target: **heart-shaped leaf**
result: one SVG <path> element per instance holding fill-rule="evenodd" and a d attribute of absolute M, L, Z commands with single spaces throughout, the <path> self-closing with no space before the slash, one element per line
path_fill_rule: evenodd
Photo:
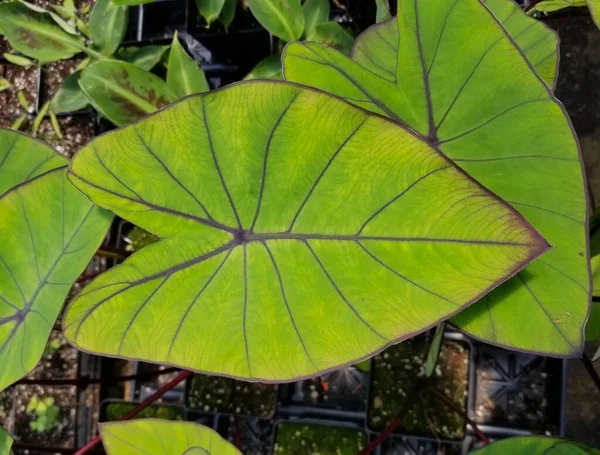
<path fill-rule="evenodd" d="M 95 45 L 106 55 L 112 55 L 119 47 L 125 35 L 128 21 L 128 6 L 116 6 L 112 0 L 97 0 L 91 13 L 89 23 L 89 35 Z"/>
<path fill-rule="evenodd" d="M 242 455 L 232 444 L 225 440 L 215 431 L 207 427 L 190 422 L 174 422 L 156 419 L 138 419 L 130 421 L 105 423 L 100 424 L 100 431 L 103 444 L 108 455 L 143 455 L 160 453 L 166 455 Z"/>
<path fill-rule="evenodd" d="M 85 47 L 82 39 L 66 32 L 53 20 L 49 13 L 45 12 L 35 11 L 19 1 L 0 2 L 0 28 L 12 47 L 27 56 L 46 62 L 69 58 L 82 51 Z"/>
<path fill-rule="evenodd" d="M 551 455 L 600 455 L 600 450 L 593 448 L 581 443 L 556 438 L 537 436 L 525 436 L 521 437 L 513 437 L 495 442 L 471 453 L 474 455 L 532 455 L 538 454 Z"/>
<path fill-rule="evenodd" d="M 371 65 L 366 68 L 333 50 L 314 43 L 291 43 L 284 51 L 284 78 L 328 91 L 369 110 L 386 115 L 411 127 L 425 140 L 442 151 L 481 183 L 511 204 L 535 226 L 555 248 L 504 285 L 451 321 L 476 338 L 506 347 L 561 356 L 577 355 L 583 346 L 583 329 L 589 308 L 590 288 L 587 240 L 587 206 L 582 167 L 577 141 L 566 113 L 495 16 L 478 0 L 440 0 L 435 2 L 400 0 L 396 34 L 400 31 L 400 45 L 378 30 L 390 30 L 392 21 L 376 26 L 359 39 L 354 55 L 363 65 L 370 57 Z M 391 47 L 399 50 L 393 64 L 374 72 L 369 69 L 382 63 L 378 53 Z"/>
<path fill-rule="evenodd" d="M 537 72 L 551 88 L 555 86 L 558 71 L 558 34 L 537 20 L 527 16 L 516 3 L 511 0 L 487 0 L 485 3 L 511 35 L 513 39 L 534 66 Z M 397 74 L 398 48 L 398 26 L 395 18 L 369 28 L 356 39 L 351 59 L 389 81 L 395 82 Z"/>
<path fill-rule="evenodd" d="M 266 30 L 284 41 L 291 41 L 299 39 L 302 35 L 304 31 L 304 15 L 300 0 L 248 0 L 247 3 L 253 15 Z"/>
<path fill-rule="evenodd" d="M 165 106 L 175 98 L 165 82 L 157 76 L 130 63 L 118 61 L 99 61 L 84 69 L 78 83 L 93 106 L 114 124 L 119 126 L 136 120 Z"/>
<path fill-rule="evenodd" d="M 48 337 L 69 290 L 76 279 L 88 263 L 102 240 L 111 220 L 111 216 L 94 205 L 67 181 L 66 174 L 67 161 L 46 145 L 23 134 L 10 130 L 0 129 L 0 240 L 0 340 L 0 391 L 31 371 L 42 356 Z"/>
<path fill-rule="evenodd" d="M 12 438 L 4 428 L 0 427 L 0 455 L 10 455 L 11 453 L 11 448 L 13 443 L 13 439 Z"/>
<path fill-rule="evenodd" d="M 180 98 L 190 94 L 208 91 L 209 87 L 203 70 L 199 67 L 197 62 L 188 55 L 179 41 L 177 30 L 174 35 L 169 56 L 167 76 L 167 85 L 176 96 Z"/>
<path fill-rule="evenodd" d="M 161 238 L 95 280 L 70 305 L 64 320 L 66 338 L 85 350 L 184 366 L 190 369 L 255 380 L 288 380 L 318 373 L 368 356 L 388 345 L 419 333 L 460 310 L 512 275 L 547 248 L 545 241 L 512 209 L 465 175 L 439 152 L 394 123 L 314 90 L 286 83 L 251 81 L 186 99 L 138 123 L 98 138 L 76 155 L 70 169 L 70 180 L 95 202 Z"/>

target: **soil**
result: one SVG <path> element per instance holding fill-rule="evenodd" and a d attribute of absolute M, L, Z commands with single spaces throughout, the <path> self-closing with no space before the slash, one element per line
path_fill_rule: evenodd
<path fill-rule="evenodd" d="M 266 455 L 271 453 L 273 445 L 274 427 L 273 422 L 269 420 L 255 418 L 245 417 L 222 416 L 219 420 L 217 426 L 217 431 L 234 445 L 239 445 L 241 452 L 245 455 Z"/>
<path fill-rule="evenodd" d="M 81 11 L 85 6 L 89 5 L 89 11 L 86 15 L 80 14 L 77 15 L 86 22 L 89 18 L 89 15 L 94 4 L 96 0 L 74 0 L 76 11 Z M 31 3 L 50 11 L 54 11 L 51 5 L 62 5 L 64 0 L 30 0 L 30 4 Z"/>
<path fill-rule="evenodd" d="M 154 418 L 167 420 L 180 421 L 184 420 L 185 414 L 183 410 L 179 408 L 170 406 L 153 405 L 146 408 L 133 418 L 135 419 L 144 418 Z M 105 409 L 106 419 L 109 421 L 116 421 L 127 412 L 133 409 L 138 403 L 115 402 L 106 404 Z"/>
<path fill-rule="evenodd" d="M 82 62 L 83 58 L 72 58 L 74 59 L 62 60 L 52 62 L 42 66 L 42 84 L 40 96 L 42 105 L 47 101 L 51 100 L 66 78 L 75 72 L 76 67 Z"/>
<path fill-rule="evenodd" d="M 76 379 L 78 370 L 78 361 L 79 351 L 68 344 L 61 331 L 55 330 L 50 335 L 48 344 L 44 355 L 36 367 L 28 377 L 31 379 Z M 60 346 L 55 352 L 50 346 L 56 339 Z"/>
<path fill-rule="evenodd" d="M 372 386 L 368 417 L 368 423 L 372 430 L 381 431 L 401 412 L 404 416 L 403 421 L 397 431 L 401 433 L 447 440 L 459 440 L 464 436 L 465 424 L 463 419 L 454 412 L 449 411 L 446 405 L 430 391 L 422 390 L 419 397 L 414 396 L 417 384 L 424 374 L 425 361 L 430 343 L 427 337 L 418 337 L 411 340 L 395 345 L 374 357 Z M 466 412 L 466 401 L 468 389 L 469 352 L 465 345 L 458 342 L 444 341 L 441 348 L 438 363 L 429 385 L 444 393 L 458 406 Z M 408 405 L 408 411 L 403 410 Z"/>
<path fill-rule="evenodd" d="M 0 78 L 10 81 L 13 87 L 0 92 L 0 117 L 16 117 L 26 112 L 20 104 L 17 98 L 18 91 L 22 91 L 28 103 L 30 113 L 35 112 L 37 101 L 37 91 L 39 75 L 38 69 L 34 66 L 26 68 L 10 63 L 0 63 Z"/>
<path fill-rule="evenodd" d="M 334 428 L 326 426 L 314 425 L 305 425 L 289 423 L 283 423 L 278 428 L 275 446 L 275 454 L 296 455 L 355 455 L 363 449 L 366 443 L 366 437 L 363 432 L 351 429 L 341 428 Z"/>
<path fill-rule="evenodd" d="M 196 374 L 192 378 L 189 384 L 187 403 L 189 407 L 207 412 L 213 412 L 234 413 L 240 415 L 250 415 L 262 417 L 269 417 L 274 413 L 277 397 L 277 386 L 269 384 L 251 383 L 213 376 L 208 376 Z"/>
<path fill-rule="evenodd" d="M 541 434 L 558 434 L 560 425 L 558 416 L 553 416 L 553 410 L 560 409 L 560 361 L 522 354 L 516 354 L 499 349 L 482 347 L 479 352 L 476 370 L 477 390 L 475 401 L 475 419 L 477 423 L 488 424 L 529 430 Z M 556 383 L 558 387 L 552 387 L 551 383 Z"/>
<path fill-rule="evenodd" d="M 76 419 L 77 391 L 75 386 L 52 386 L 20 385 L 15 388 L 15 425 L 14 432 L 15 440 L 32 444 L 44 446 L 52 446 L 64 448 L 71 448 L 75 446 Z M 42 433 L 32 430 L 29 425 L 35 418 L 34 414 L 27 412 L 26 407 L 34 395 L 41 399 L 48 397 L 54 398 L 54 404 L 60 408 L 59 425 Z"/>
<path fill-rule="evenodd" d="M 38 137 L 48 143 L 59 152 L 69 157 L 89 143 L 93 139 L 95 132 L 95 122 L 92 116 L 88 115 L 80 115 L 76 116 L 59 117 L 58 121 L 63 137 L 59 139 L 49 119 L 44 119 L 37 134 Z"/>
<path fill-rule="evenodd" d="M 0 36 L 0 54 L 8 53 L 12 53 L 12 49 L 8 41 L 4 36 Z"/>
<path fill-rule="evenodd" d="M 335 409 L 353 412 L 365 412 L 367 405 L 369 374 L 369 362 L 358 366 L 348 366 L 319 377 L 288 384 L 282 385 L 285 405 L 295 405 L 299 404 L 315 406 L 322 408 Z"/>

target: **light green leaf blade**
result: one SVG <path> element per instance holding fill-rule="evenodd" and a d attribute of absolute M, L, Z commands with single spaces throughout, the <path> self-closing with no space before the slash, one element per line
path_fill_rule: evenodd
<path fill-rule="evenodd" d="M 92 200 L 160 238 L 96 280 L 71 303 L 64 320 L 65 333 L 70 342 L 88 351 L 183 366 L 189 369 L 254 380 L 290 380 L 359 361 L 391 343 L 413 336 L 463 308 L 547 249 L 547 245 L 514 210 L 482 188 L 439 153 L 396 124 L 311 89 L 275 81 L 247 82 L 188 98 L 137 123 L 98 138 L 76 155 L 70 167 L 70 180 Z"/>
<path fill-rule="evenodd" d="M 11 453 L 11 448 L 13 443 L 13 439 L 12 438 L 4 428 L 0 427 L 0 455 L 10 455 Z"/>
<path fill-rule="evenodd" d="M 350 55 L 354 39 L 338 22 L 332 22 L 317 25 L 313 33 L 307 37 L 311 41 L 315 41 L 326 45 L 337 50 L 346 55 Z"/>
<path fill-rule="evenodd" d="M 155 2 L 158 0 L 112 0 L 114 4 L 114 5 L 121 6 L 136 6 Z"/>
<path fill-rule="evenodd" d="M 330 49 L 311 43 L 290 43 L 284 51 L 284 78 L 328 91 L 369 110 L 389 116 L 406 124 L 430 143 L 435 145 L 482 184 L 514 206 L 555 248 L 511 280 L 453 319 L 452 323 L 476 338 L 505 347 L 559 356 L 577 355 L 582 350 L 584 325 L 589 308 L 590 290 L 586 221 L 587 205 L 581 160 L 576 138 L 564 109 L 488 9 L 476 0 L 427 2 L 416 2 L 420 12 L 417 17 L 413 1 L 401 0 L 398 27 L 402 37 L 397 58 L 398 68 L 395 79 L 381 77 Z M 380 47 L 370 46 L 365 51 L 379 52 Z"/>
<path fill-rule="evenodd" d="M 0 129 L 0 221 L 0 282 L 0 382 L 0 391 L 31 371 L 40 359 L 57 316 L 73 283 L 88 263 L 102 240 L 111 220 L 109 213 L 96 207 L 66 180 L 67 160 L 42 143 L 15 131 Z"/>
<path fill-rule="evenodd" d="M 242 455 L 232 444 L 225 440 L 215 431 L 207 427 L 190 422 L 174 422 L 156 419 L 138 419 L 130 421 L 104 423 L 100 424 L 100 432 L 103 444 L 108 455 L 144 455 L 157 452 L 158 447 L 163 455 L 205 455 Z"/>
<path fill-rule="evenodd" d="M 388 20 L 392 18 L 390 12 L 388 0 L 375 0 L 376 6 L 376 23 L 380 23 Z"/>
<path fill-rule="evenodd" d="M 600 450 L 587 446 L 584 444 L 556 438 L 539 436 L 524 436 L 522 437 L 513 437 L 495 442 L 481 449 L 471 452 L 474 455 L 535 455 L 539 454 L 550 455 L 600 455 Z"/>
<path fill-rule="evenodd" d="M 166 45 L 147 45 L 140 48 L 133 46 L 119 49 L 117 52 L 117 57 L 133 64 L 144 70 L 149 71 L 155 67 L 159 63 L 170 46 Z"/>
<path fill-rule="evenodd" d="M 395 82 L 396 78 L 398 55 L 398 32 L 396 20 L 393 18 L 384 22 L 371 26 L 357 37 L 354 43 L 351 54 L 351 58 L 360 65 L 383 78 L 391 82 Z M 377 48 L 376 52 L 372 51 Z"/>
<path fill-rule="evenodd" d="M 225 28 L 227 30 L 233 21 L 236 12 L 237 4 L 237 0 L 225 0 L 223 7 L 220 14 L 218 18 L 221 23 Z"/>
<path fill-rule="evenodd" d="M 179 98 L 195 93 L 200 93 L 210 90 L 204 73 L 196 61 L 189 56 L 179 41 L 177 32 L 175 32 L 169 56 L 167 75 L 167 85 L 175 96 Z"/>
<path fill-rule="evenodd" d="M 558 72 L 559 48 L 559 39 L 557 33 L 542 22 L 527 15 L 514 0 L 484 0 L 485 4 L 502 24 L 523 52 L 538 74 L 550 88 L 555 88 Z"/>
<path fill-rule="evenodd" d="M 330 8 L 329 0 L 306 0 L 302 6 L 304 17 L 305 28 L 304 33 L 307 37 L 311 35 L 315 32 L 317 25 L 328 22 L 329 18 Z"/>
<path fill-rule="evenodd" d="M 587 0 L 587 5 L 590 11 L 592 17 L 596 25 L 600 28 L 600 0 Z"/>
<path fill-rule="evenodd" d="M 8 53 L 4 53 L 3 55 L 5 59 L 9 62 L 26 68 L 31 66 L 35 63 L 33 61 L 25 57 L 13 54 Z"/>
<path fill-rule="evenodd" d="M 218 19 L 223 9 L 226 0 L 195 0 L 200 14 L 206 21 L 208 27 L 213 22 Z"/>
<path fill-rule="evenodd" d="M 64 80 L 59 89 L 54 96 L 51 104 L 52 110 L 56 113 L 68 113 L 77 111 L 85 108 L 89 104 L 89 100 L 79 85 L 79 79 L 81 75 L 81 71 L 77 71 Z"/>
<path fill-rule="evenodd" d="M 122 42 L 126 32 L 128 20 L 128 6 L 116 6 L 112 0 L 97 0 L 91 13 L 88 24 L 89 30 L 89 35 L 94 44 L 100 49 L 102 53 L 108 56 L 114 54 Z"/>
<path fill-rule="evenodd" d="M 60 28 L 48 13 L 35 11 L 18 1 L 0 3 L 0 28 L 14 49 L 28 56 L 46 62 L 69 58 L 81 51 L 84 47 L 82 39 L 66 32 Z"/>
<path fill-rule="evenodd" d="M 571 7 L 582 7 L 586 6 L 586 0 L 546 0 L 539 3 L 535 4 L 534 9 L 541 12 L 548 13 L 562 10 L 563 9 Z"/>
<path fill-rule="evenodd" d="M 244 78 L 244 80 L 263 79 L 282 80 L 282 73 L 281 56 L 277 55 L 273 55 L 266 58 L 257 64 Z"/>
<path fill-rule="evenodd" d="M 253 15 L 266 30 L 284 41 L 291 41 L 299 39 L 303 34 L 305 25 L 304 20 L 304 14 L 302 9 L 300 0 L 248 0 L 248 5 Z"/>
<path fill-rule="evenodd" d="M 117 126 L 123 125 L 136 120 L 163 107 L 176 98 L 164 81 L 157 76 L 141 69 L 130 63 L 118 61 L 101 61 L 93 64 L 84 69 L 79 80 L 79 85 L 94 107 L 98 111 Z"/>

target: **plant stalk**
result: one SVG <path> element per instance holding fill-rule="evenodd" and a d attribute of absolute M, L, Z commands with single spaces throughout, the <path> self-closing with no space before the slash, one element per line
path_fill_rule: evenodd
<path fill-rule="evenodd" d="M 139 404 L 133 409 L 124 414 L 119 420 L 120 421 L 128 420 L 138 414 L 153 403 L 160 398 L 167 392 L 171 390 L 187 378 L 192 375 L 192 371 L 182 371 L 178 376 L 162 387 L 149 397 Z M 77 451 L 74 455 L 83 455 L 87 453 L 101 441 L 101 436 L 98 435 L 87 443 Z"/>
<path fill-rule="evenodd" d="M 584 352 L 580 358 L 583 364 L 595 385 L 599 393 L 600 391 L 600 377 L 588 355 Z"/>
<path fill-rule="evenodd" d="M 97 250 L 95 254 L 96 256 L 107 257 L 107 258 L 123 260 L 127 258 L 127 257 L 131 255 L 131 253 L 123 251 L 115 250 L 105 248 L 101 248 Z"/>

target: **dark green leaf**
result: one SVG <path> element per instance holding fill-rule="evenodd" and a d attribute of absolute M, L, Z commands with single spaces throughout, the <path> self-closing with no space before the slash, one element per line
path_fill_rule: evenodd
<path fill-rule="evenodd" d="M 91 13 L 88 25 L 89 29 L 89 35 L 94 44 L 106 55 L 112 55 L 119 47 L 125 35 L 128 21 L 128 6 L 116 6 L 112 0 L 97 0 Z"/>
<path fill-rule="evenodd" d="M 69 58 L 82 51 L 85 47 L 81 38 L 70 34 L 61 29 L 49 14 L 32 10 L 22 3 L 17 1 L 0 2 L 0 28 L 14 49 L 30 57 L 46 62 Z"/>
<path fill-rule="evenodd" d="M 95 139 L 75 156 L 70 167 L 70 180 L 93 201 L 160 238 L 130 256 L 123 264 L 104 273 L 74 299 L 67 310 L 63 325 L 68 341 L 86 351 L 176 365 L 190 369 L 253 380 L 291 380 L 361 360 L 389 344 L 415 335 L 449 317 L 512 275 L 549 247 L 514 210 L 468 177 L 439 152 L 397 124 L 318 91 L 277 81 L 251 81 L 188 98 L 143 120 Z"/>
<path fill-rule="evenodd" d="M 213 22 L 218 19 L 224 6 L 225 0 L 195 0 L 198 8 L 199 12 L 205 20 L 207 24 L 207 28 Z"/>
<path fill-rule="evenodd" d="M 302 35 L 304 31 L 304 16 L 300 0 L 248 0 L 248 5 L 254 16 L 258 21 L 266 30 L 284 41 L 293 41 L 299 39 Z"/>
<path fill-rule="evenodd" d="M 77 71 L 64 80 L 56 94 L 53 97 L 51 106 L 53 111 L 57 113 L 68 113 L 77 111 L 85 108 L 89 104 L 89 100 L 79 85 L 79 79 L 81 75 L 81 71 Z"/>
<path fill-rule="evenodd" d="M 437 326 L 436 330 L 429 349 L 425 365 L 425 376 L 430 377 L 434 373 L 438 360 L 440 352 L 441 344 L 443 340 L 445 328 L 445 323 L 441 323 L 441 324 Z"/>
<path fill-rule="evenodd" d="M 282 80 L 282 73 L 281 56 L 277 55 L 273 55 L 266 58 L 257 64 L 244 78 L 244 80 L 261 79 L 265 79 Z"/>
<path fill-rule="evenodd" d="M 473 455 L 574 455 L 600 455 L 600 450 L 587 446 L 584 444 L 556 438 L 537 436 L 524 436 L 522 437 L 514 437 L 498 441 L 479 450 L 472 452 Z"/>
<path fill-rule="evenodd" d="M 177 97 L 180 98 L 190 94 L 204 92 L 210 90 L 204 73 L 195 60 L 188 55 L 179 41 L 177 32 L 175 32 L 169 56 L 167 76 L 167 84 L 172 93 Z"/>
<path fill-rule="evenodd" d="M 237 4 L 237 0 L 225 0 L 223 7 L 220 14 L 218 18 L 221 23 L 225 28 L 227 30 L 233 21 L 236 12 Z"/>
<path fill-rule="evenodd" d="M 6 430 L 4 428 L 0 427 L 0 455 L 10 455 L 11 453 L 11 449 L 13 442 L 13 440 Z"/>
<path fill-rule="evenodd" d="M 329 0 L 306 0 L 302 7 L 304 15 L 305 28 L 304 32 L 305 36 L 311 36 L 314 32 L 317 25 L 328 22 L 329 18 L 330 8 Z"/>
<path fill-rule="evenodd" d="M 118 61 L 101 61 L 93 64 L 84 69 L 80 78 L 79 84 L 93 106 L 115 125 L 122 125 L 136 120 L 164 106 L 176 99 L 163 80 L 153 74 L 143 70 L 132 64 Z"/>

